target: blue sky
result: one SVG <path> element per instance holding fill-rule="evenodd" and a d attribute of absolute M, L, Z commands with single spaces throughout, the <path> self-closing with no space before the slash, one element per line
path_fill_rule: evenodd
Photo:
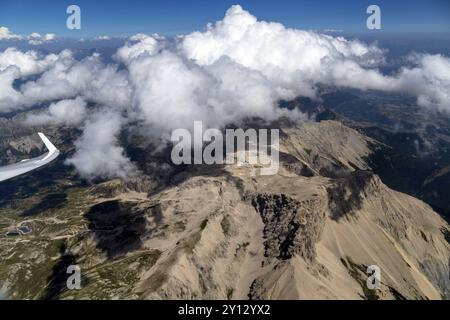
<path fill-rule="evenodd" d="M 101 35 L 126 36 L 140 32 L 168 35 L 182 34 L 195 30 L 203 29 L 206 23 L 221 19 L 227 9 L 233 4 L 238 3 L 262 20 L 278 21 L 289 27 L 309 29 L 339 29 L 349 33 L 377 32 L 366 30 L 366 12 L 367 5 L 374 4 L 380 5 L 382 12 L 383 33 L 450 32 L 450 0 L 416 0 L 412 1 L 400 0 L 376 1 L 355 0 L 350 1 L 314 0 L 280 0 L 276 1 L 260 0 L 243 1 L 209 0 L 176 1 L 172 0 L 128 0 L 124 1 L 110 0 L 76 0 L 70 1 L 60 0 L 56 1 L 46 0 L 42 1 L 30 0 L 0 0 L 0 26 L 6 26 L 16 34 L 28 34 L 32 32 L 47 33 L 55 33 L 60 36 L 75 37 L 87 37 Z M 66 7 L 71 4 L 80 5 L 82 12 L 82 31 L 66 30 Z"/>

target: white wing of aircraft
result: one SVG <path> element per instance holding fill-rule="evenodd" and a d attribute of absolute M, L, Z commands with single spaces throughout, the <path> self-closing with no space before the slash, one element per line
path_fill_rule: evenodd
<path fill-rule="evenodd" d="M 0 182 L 20 175 L 36 169 L 49 163 L 58 157 L 59 151 L 48 139 L 43 133 L 38 133 L 43 142 L 48 150 L 48 152 L 38 157 L 32 159 L 22 160 L 21 162 L 1 167 L 0 168 Z"/>

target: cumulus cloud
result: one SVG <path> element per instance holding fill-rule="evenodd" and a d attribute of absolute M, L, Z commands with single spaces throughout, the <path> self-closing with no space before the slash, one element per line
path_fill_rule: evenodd
<path fill-rule="evenodd" d="M 14 39 L 18 40 L 22 38 L 21 36 L 14 34 L 9 30 L 9 28 L 2 26 L 0 26 L 0 40 L 9 40 Z"/>
<path fill-rule="evenodd" d="M 43 55 L 35 51 L 22 52 L 14 48 L 8 48 L 0 54 L 0 112 L 7 112 L 14 111 L 27 104 L 25 102 L 25 98 L 22 92 L 14 87 L 14 82 L 18 79 L 23 79 L 30 76 L 40 74 L 55 64 L 58 59 L 70 54 L 68 51 L 64 51 L 57 55 L 53 54 Z M 29 106 L 37 102 L 33 99 L 30 99 Z"/>
<path fill-rule="evenodd" d="M 38 101 L 30 97 L 27 102 L 26 96 L 14 86 L 14 82 L 19 79 L 23 80 L 32 75 L 38 75 L 52 67 L 59 60 L 71 55 L 70 51 L 66 50 L 57 55 L 53 54 L 45 55 L 41 55 L 35 51 L 21 52 L 14 48 L 9 48 L 0 53 L 0 81 L 2 90 L 0 92 L 0 112 L 8 112 L 17 110 L 25 106 L 30 106 L 38 102 Z"/>
<path fill-rule="evenodd" d="M 127 64 L 133 60 L 144 54 L 153 55 L 159 51 L 163 46 L 161 42 L 164 38 L 155 35 L 136 34 L 128 39 L 127 43 L 122 47 L 118 49 L 115 55 L 116 60 L 122 63 Z"/>
<path fill-rule="evenodd" d="M 22 77 L 26 77 L 32 75 L 41 73 L 47 69 L 53 64 L 54 64 L 60 55 L 50 54 L 44 56 L 35 51 L 22 52 L 14 48 L 7 48 L 6 50 L 0 53 L 0 72 L 11 66 L 16 66 L 19 70 L 20 74 L 17 76 Z"/>
<path fill-rule="evenodd" d="M 28 41 L 29 44 L 36 45 L 40 45 L 42 44 L 51 42 L 55 40 L 56 36 L 55 34 L 49 33 L 46 34 L 42 36 L 38 33 L 32 33 L 27 37 Z"/>
<path fill-rule="evenodd" d="M 135 172 L 135 167 L 126 156 L 123 148 L 118 145 L 118 138 L 124 119 L 118 114 L 105 109 L 96 113 L 87 121 L 81 138 L 74 143 L 77 149 L 75 154 L 72 158 L 67 160 L 67 163 L 75 166 L 81 176 L 90 179 L 97 177 L 105 178 L 122 177 L 126 177 Z"/>
<path fill-rule="evenodd" d="M 333 84 L 337 80 L 330 76 L 330 71 L 344 63 L 354 62 L 363 72 L 365 67 L 372 67 L 377 66 L 384 61 L 383 51 L 375 46 L 367 45 L 358 41 L 349 41 L 341 37 L 334 37 L 309 31 L 289 29 L 278 23 L 261 21 L 239 6 L 233 6 L 228 10 L 224 19 L 208 26 L 206 32 L 195 32 L 185 37 L 180 46 L 183 53 L 189 58 L 204 66 L 210 65 L 224 56 L 243 66 L 260 72 L 269 80 L 282 98 L 292 98 L 298 95 L 314 97 L 316 85 L 320 83 Z"/>
<path fill-rule="evenodd" d="M 63 100 L 51 104 L 46 111 L 36 114 L 29 114 L 25 120 L 26 124 L 35 125 L 46 125 L 44 124 L 61 125 L 74 126 L 78 125 L 82 123 L 86 116 L 87 112 L 86 108 L 87 104 L 80 96 L 75 99 L 71 99 Z"/>
<path fill-rule="evenodd" d="M 142 41 L 143 41 L 151 37 L 156 39 L 160 37 L 158 34 L 150 35 L 145 34 L 141 33 L 139 33 L 129 37 L 128 40 L 133 42 Z"/>
<path fill-rule="evenodd" d="M 133 104 L 136 117 L 145 121 L 151 134 L 161 136 L 168 136 L 173 129 L 180 128 L 190 128 L 195 120 L 201 120 L 207 127 L 221 127 L 229 123 L 238 122 L 248 117 L 262 117 L 268 120 L 274 119 L 283 112 L 275 106 L 279 96 L 269 81 L 259 72 L 251 70 L 224 57 L 210 66 L 202 67 L 172 52 L 165 51 L 157 55 L 144 57 L 132 61 L 129 65 L 129 75 L 133 91 Z"/>
<path fill-rule="evenodd" d="M 0 110 L 15 110 L 36 104 L 53 103 L 44 113 L 36 116 L 33 120 L 73 125 L 85 121 L 83 136 L 76 142 L 77 154 L 67 162 L 74 165 L 84 177 L 99 176 L 103 177 L 124 176 L 134 170 L 119 144 L 117 137 L 124 124 L 138 123 L 150 138 L 165 138 L 176 128 L 191 128 L 194 120 L 201 120 L 207 127 L 219 127 L 251 117 L 261 117 L 270 121 L 284 114 L 293 117 L 302 117 L 297 112 L 278 109 L 278 100 L 305 96 L 315 98 L 321 85 L 371 90 L 405 92 L 416 96 L 418 105 L 450 112 L 450 59 L 441 55 L 416 55 L 411 57 L 408 64 L 392 75 L 385 75 L 378 68 L 385 63 L 385 51 L 375 45 L 314 32 L 287 28 L 278 23 L 261 21 L 239 6 L 232 6 L 223 19 L 207 26 L 205 30 L 170 39 L 154 35 L 138 34 L 129 38 L 125 45 L 118 49 L 114 57 L 118 64 L 105 64 L 97 53 L 78 61 L 68 50 L 56 55 L 41 56 L 34 52 L 20 53 L 12 48 L 0 54 Z M 86 117 L 85 102 L 91 102 L 105 107 L 103 112 Z M 33 74 L 40 74 L 36 79 L 25 81 L 18 89 L 13 82 Z M 79 106 L 73 110 L 76 115 L 69 112 L 71 103 Z M 63 120 L 70 117 L 77 120 L 71 123 Z M 100 137 L 95 137 L 96 128 L 101 131 Z M 109 164 L 104 163 L 107 157 L 112 159 Z M 99 156 L 102 151 L 107 156 Z"/>

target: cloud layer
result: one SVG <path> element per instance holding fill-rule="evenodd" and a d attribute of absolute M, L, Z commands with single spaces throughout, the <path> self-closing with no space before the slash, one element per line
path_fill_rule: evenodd
<path fill-rule="evenodd" d="M 118 64 L 105 64 L 97 53 L 78 62 L 67 49 L 58 54 L 41 55 L 34 51 L 23 52 L 10 48 L 0 53 L 0 112 L 19 110 L 38 104 L 50 104 L 47 111 L 27 118 L 28 123 L 75 125 L 83 126 L 83 136 L 76 142 L 77 152 L 68 162 L 74 165 L 85 178 L 124 176 L 135 170 L 118 144 L 118 135 L 124 127 L 136 122 L 142 132 L 151 139 L 166 139 L 172 130 L 178 128 L 191 128 L 194 120 L 201 120 L 209 127 L 221 127 L 254 116 L 272 120 L 287 112 L 290 117 L 302 117 L 298 113 L 280 110 L 277 106 L 279 99 L 291 99 L 299 96 L 316 97 L 318 88 L 322 85 L 370 90 L 377 90 L 408 93 L 416 96 L 418 105 L 450 112 L 450 58 L 440 55 L 416 55 L 409 57 L 409 64 L 394 75 L 383 75 L 378 68 L 385 62 L 385 52 L 381 48 L 358 41 L 307 31 L 286 28 L 278 23 L 261 21 L 239 6 L 233 6 L 227 11 L 223 20 L 208 25 L 205 30 L 168 40 L 157 35 L 135 35 L 113 55 Z M 90 113 L 86 106 L 87 102 L 102 106 L 103 112 Z M 9 34 L 8 30 L 0 30 L 0 36 Z M 101 133 L 95 137 L 96 129 Z M 17 79 L 23 83 L 17 86 Z M 27 79 L 33 75 L 39 77 Z"/>

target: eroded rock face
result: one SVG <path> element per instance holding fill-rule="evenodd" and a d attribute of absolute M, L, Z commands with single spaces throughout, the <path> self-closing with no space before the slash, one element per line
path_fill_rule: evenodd
<path fill-rule="evenodd" d="M 276 258 L 280 260 L 288 260 L 294 255 L 299 255 L 307 261 L 311 262 L 316 258 L 315 245 L 318 240 L 322 231 L 325 218 L 323 215 L 310 211 L 302 206 L 301 202 L 293 199 L 283 194 L 278 195 L 258 194 L 252 202 L 253 205 L 261 216 L 264 224 L 265 252 L 265 256 L 269 258 Z"/>

